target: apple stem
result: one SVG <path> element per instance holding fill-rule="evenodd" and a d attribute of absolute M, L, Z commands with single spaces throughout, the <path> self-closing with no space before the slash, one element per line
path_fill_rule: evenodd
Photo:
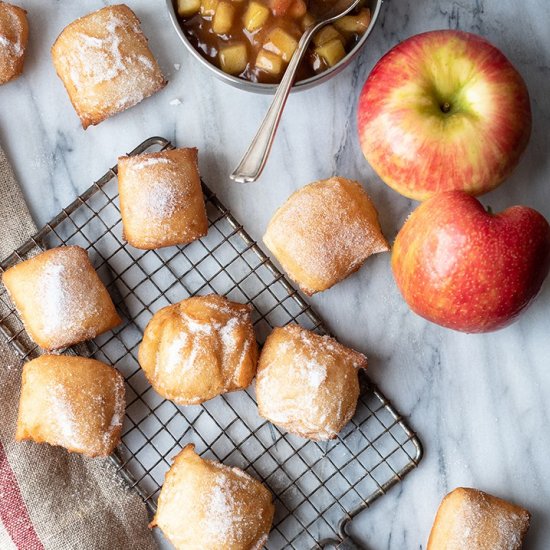
<path fill-rule="evenodd" d="M 451 110 L 451 106 L 449 102 L 445 102 L 440 105 L 440 107 L 441 111 L 446 114 L 447 113 Z"/>
<path fill-rule="evenodd" d="M 493 215 L 493 211 L 492 207 L 488 205 L 487 207 L 486 205 L 486 209 L 488 213 L 488 214 Z"/>

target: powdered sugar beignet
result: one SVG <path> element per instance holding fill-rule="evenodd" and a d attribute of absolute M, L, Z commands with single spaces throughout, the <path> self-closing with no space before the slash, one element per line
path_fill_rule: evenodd
<path fill-rule="evenodd" d="M 18 77 L 22 73 L 28 39 L 29 29 L 25 10 L 17 6 L 0 1 L 0 84 L 3 84 Z"/>
<path fill-rule="evenodd" d="M 443 500 L 440 506 L 428 541 L 427 550 L 521 550 L 524 538 L 529 528 L 530 522 L 530 515 L 528 511 L 516 505 L 476 489 L 468 488 L 457 488 L 447 495 Z"/>
<path fill-rule="evenodd" d="M 85 250 L 77 246 L 65 246 L 48 250 L 7 270 L 3 276 L 3 282 L 30 336 L 38 345 L 47 350 L 57 350 L 93 338 L 102 333 L 115 327 L 121 322 L 108 292 L 93 267 Z"/>
<path fill-rule="evenodd" d="M 66 89 L 84 128 L 97 124 L 115 114 L 133 106 L 164 87 L 166 83 L 156 61 L 148 47 L 146 38 L 140 28 L 140 22 L 131 9 L 124 5 L 115 5 L 106 7 L 85 16 L 69 24 L 60 34 L 51 49 L 52 57 L 55 68 Z"/>
<path fill-rule="evenodd" d="M 186 244 L 207 234 L 208 223 L 198 168 L 198 152 L 196 148 L 182 148 L 160 152 L 119 158 L 118 167 L 118 180 L 121 212 L 123 224 L 124 237 L 132 246 L 142 249 L 151 249 L 180 244 Z"/>
<path fill-rule="evenodd" d="M 162 396 L 181 405 L 199 404 L 220 394 L 245 388 L 250 384 L 255 374 L 257 365 L 257 347 L 252 324 L 250 306 L 232 302 L 221 296 L 209 295 L 192 297 L 158 311 L 147 325 L 139 351 L 139 362 L 154 389 Z"/>
<path fill-rule="evenodd" d="M 357 182 L 338 177 L 334 177 L 307 185 L 290 196 L 278 210 L 270 221 L 263 239 L 266 245 L 290 277 L 297 282 L 303 292 L 309 295 L 326 290 L 360 268 L 370 255 L 390 250 L 389 246 L 381 231 L 375 207 L 361 185 Z"/>
<path fill-rule="evenodd" d="M 265 342 L 259 361 L 256 383 L 256 395 L 260 415 L 280 427 L 299 436 L 315 440 L 326 440 L 335 438 L 342 429 L 354 415 L 360 391 L 358 376 L 358 369 L 366 368 L 367 362 L 365 356 L 340 344 L 332 338 L 315 334 L 292 323 L 282 328 L 275 328 Z"/>
<path fill-rule="evenodd" d="M 125 393 L 123 377 L 116 369 L 96 360 L 81 357 L 44 355 L 25 364 L 23 368 L 22 385 L 17 426 L 16 439 L 20 441 L 29 439 L 36 442 L 62 446 L 73 452 L 77 452 L 90 456 L 108 456 L 119 443 L 125 407 Z"/>
<path fill-rule="evenodd" d="M 261 550 L 266 542 L 274 516 L 274 508 L 270 491 L 261 483 L 238 468 L 226 466 L 217 462 L 203 459 L 196 454 L 193 445 L 187 445 L 176 457 L 173 464 L 167 474 L 158 499 L 158 508 L 150 527 L 158 527 L 177 550 Z"/>

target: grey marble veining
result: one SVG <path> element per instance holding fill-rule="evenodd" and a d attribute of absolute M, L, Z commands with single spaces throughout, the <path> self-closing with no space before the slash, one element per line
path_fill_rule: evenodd
<path fill-rule="evenodd" d="M 385 186 L 364 161 L 356 137 L 356 102 L 361 86 L 376 60 L 395 43 L 415 33 L 438 28 L 455 28 L 478 32 L 500 47 L 521 71 L 530 89 L 534 118 L 532 141 L 518 169 L 507 182 L 481 200 L 497 210 L 516 203 L 534 206 L 550 219 L 550 3 L 546 0 L 390 0 L 383 5 L 380 21 L 357 61 L 342 74 L 318 88 L 291 96 L 267 168 L 260 182 L 250 185 L 233 184 L 228 176 L 256 130 L 269 103 L 268 97 L 251 95 L 220 84 L 186 54 L 170 24 L 162 1 L 130 0 L 170 82 L 163 91 L 134 108 L 84 132 L 50 63 L 49 48 L 62 28 L 77 17 L 103 6 L 106 2 L 18 0 L 30 13 L 31 39 L 24 77 L 0 88 L 0 140 L 13 165 L 37 223 L 42 225 L 115 162 L 115 158 L 151 135 L 163 135 L 178 144 L 198 146 L 203 177 L 258 240 L 274 210 L 294 190 L 311 181 L 337 174 L 362 180 L 377 205 L 386 236 L 392 239 L 414 205 Z M 410 312 L 395 288 L 387 254 L 369 259 L 365 267 L 341 284 L 311 300 L 339 339 L 369 355 L 371 375 L 418 432 L 425 446 L 425 457 L 419 468 L 353 523 L 353 533 L 370 549 L 423 549 L 438 505 L 445 493 L 459 485 L 474 486 L 525 505 L 534 515 L 526 549 L 550 548 L 550 399 L 550 339 L 548 332 L 550 281 L 546 283 L 536 303 L 511 327 L 493 334 L 468 336 L 430 325 Z M 169 104 L 179 98 L 181 105 Z"/>

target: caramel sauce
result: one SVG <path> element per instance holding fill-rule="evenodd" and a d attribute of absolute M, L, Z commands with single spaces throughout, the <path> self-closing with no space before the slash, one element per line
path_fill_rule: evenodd
<path fill-rule="evenodd" d="M 304 25 L 304 17 L 293 17 L 289 12 L 279 16 L 276 6 L 272 6 L 269 0 L 254 0 L 270 9 L 270 14 L 265 24 L 255 31 L 251 32 L 246 29 L 244 23 L 244 17 L 249 4 L 249 0 L 232 0 L 231 4 L 235 11 L 231 28 L 226 34 L 216 34 L 212 27 L 214 16 L 198 13 L 187 18 L 178 17 L 184 32 L 192 45 L 204 58 L 217 67 L 222 69 L 219 58 L 220 48 L 235 44 L 245 44 L 247 53 L 247 61 L 245 69 L 239 73 L 233 75 L 249 81 L 263 83 L 279 83 L 287 63 L 283 63 L 283 71 L 276 75 L 256 67 L 256 58 L 266 43 L 268 36 L 273 29 L 281 28 L 298 42 L 303 33 Z M 315 50 L 313 43 L 308 49 L 298 69 L 296 79 L 298 81 L 303 80 L 325 71 L 330 66 Z M 361 33 L 351 33 L 343 40 L 346 53 L 353 49 L 359 38 Z"/>

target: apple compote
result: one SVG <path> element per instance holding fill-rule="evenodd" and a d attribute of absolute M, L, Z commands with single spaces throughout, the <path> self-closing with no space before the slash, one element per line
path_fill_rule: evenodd
<path fill-rule="evenodd" d="M 176 0 L 178 13 L 182 27 L 189 41 L 202 56 L 225 72 L 253 82 L 270 83 L 279 82 L 304 30 L 313 23 L 313 17 L 309 14 L 306 0 Z M 334 24 L 326 26 L 316 33 L 297 74 L 297 80 L 302 80 L 322 72 L 340 61 L 355 45 L 370 23 L 370 10 L 360 5 L 354 12 L 337 20 Z"/>

